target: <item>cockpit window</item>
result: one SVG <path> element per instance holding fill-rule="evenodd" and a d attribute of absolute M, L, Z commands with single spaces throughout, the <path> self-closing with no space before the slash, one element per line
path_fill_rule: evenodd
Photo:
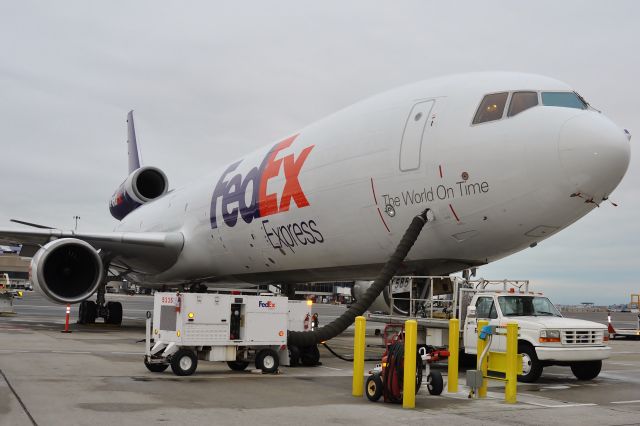
<path fill-rule="evenodd" d="M 520 92 L 514 92 L 512 95 L 508 112 L 508 117 L 511 117 L 525 110 L 538 105 L 538 96 L 537 92 L 525 91 Z"/>
<path fill-rule="evenodd" d="M 507 91 L 502 93 L 498 93 L 486 95 L 483 99 L 477 111 L 473 120 L 473 124 L 477 124 L 490 121 L 497 120 L 502 118 L 508 95 Z"/>
<path fill-rule="evenodd" d="M 542 104 L 546 106 L 567 107 L 567 108 L 586 109 L 588 105 L 574 92 L 542 92 Z"/>

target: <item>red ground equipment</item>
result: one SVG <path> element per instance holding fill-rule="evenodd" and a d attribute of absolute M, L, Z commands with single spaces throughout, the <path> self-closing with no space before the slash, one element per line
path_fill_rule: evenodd
<path fill-rule="evenodd" d="M 366 392 L 368 399 L 375 402 L 383 395 L 385 402 L 402 403 L 402 397 L 404 370 L 404 325 L 390 323 L 385 326 L 383 337 L 385 348 L 381 363 L 374 368 L 366 381 Z M 437 371 L 430 372 L 430 363 L 448 358 L 450 352 L 432 347 L 420 346 L 416 362 L 416 394 L 419 390 L 423 379 L 423 369 L 426 369 L 427 385 L 430 395 L 440 395 L 443 389 L 443 381 L 441 373 Z"/>

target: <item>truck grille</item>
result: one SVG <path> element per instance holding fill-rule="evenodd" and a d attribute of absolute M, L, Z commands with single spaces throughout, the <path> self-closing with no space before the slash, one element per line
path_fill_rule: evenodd
<path fill-rule="evenodd" d="M 585 345 L 602 344 L 603 342 L 604 330 L 562 330 L 561 339 L 562 344 L 571 345 Z"/>

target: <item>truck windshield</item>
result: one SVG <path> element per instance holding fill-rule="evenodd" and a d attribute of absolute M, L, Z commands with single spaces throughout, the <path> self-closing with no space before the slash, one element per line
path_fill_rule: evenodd
<path fill-rule="evenodd" d="M 499 305 L 504 316 L 554 316 L 561 317 L 561 315 L 552 303 L 545 297 L 521 296 L 513 295 L 515 296 L 502 296 L 498 297 Z"/>

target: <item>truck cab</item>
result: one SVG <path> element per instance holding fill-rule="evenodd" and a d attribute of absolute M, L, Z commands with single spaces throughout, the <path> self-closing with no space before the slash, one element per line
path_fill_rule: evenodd
<path fill-rule="evenodd" d="M 486 320 L 491 325 L 502 326 L 512 321 L 519 325 L 518 349 L 523 358 L 523 375 L 518 378 L 524 382 L 534 382 L 541 376 L 544 366 L 557 365 L 570 366 L 573 373 L 579 380 L 589 380 L 598 376 L 602 365 L 602 360 L 609 357 L 610 349 L 607 345 L 608 335 L 606 326 L 594 322 L 563 317 L 549 299 L 540 294 L 510 292 L 479 292 L 474 295 L 468 307 L 463 330 L 463 342 L 466 354 L 477 354 L 477 320 Z M 506 351 L 506 336 L 495 335 L 490 348 L 495 351 Z"/>

